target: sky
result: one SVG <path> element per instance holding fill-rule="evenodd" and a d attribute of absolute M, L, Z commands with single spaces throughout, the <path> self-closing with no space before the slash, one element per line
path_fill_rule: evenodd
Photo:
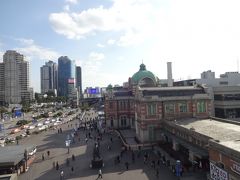
<path fill-rule="evenodd" d="M 0 63 L 2 60 L 2 56 L 6 50 L 16 50 L 25 55 L 30 64 L 30 83 L 36 92 L 40 92 L 40 68 L 46 61 L 51 60 L 57 62 L 58 57 L 67 56 L 82 67 L 83 88 L 99 86 L 103 87 L 109 84 L 120 85 L 139 70 L 139 65 L 143 62 L 149 70 L 161 79 L 167 79 L 167 62 L 172 62 L 174 80 L 194 78 L 200 78 L 200 72 L 211 70 L 215 72 L 216 76 L 231 71 L 238 71 L 238 60 L 240 56 L 240 0 L 129 0 L 26 0 L 22 1 L 16 0 L 0 0 Z"/>

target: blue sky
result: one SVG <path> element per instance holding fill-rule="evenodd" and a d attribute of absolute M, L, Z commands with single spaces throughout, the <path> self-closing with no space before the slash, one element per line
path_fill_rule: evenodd
<path fill-rule="evenodd" d="M 199 78 L 202 71 L 213 70 L 218 75 L 227 71 L 237 71 L 237 63 L 240 53 L 240 12 L 238 8 L 240 4 L 239 0 L 200 0 L 103 0 L 26 0 L 22 1 L 16 0 L 0 0 L 0 62 L 4 52 L 9 49 L 14 49 L 25 55 L 30 62 L 30 75 L 31 85 L 36 91 L 40 91 L 40 67 L 48 60 L 57 61 L 58 56 L 67 55 L 83 68 L 83 86 L 106 86 L 110 83 L 120 85 L 137 71 L 142 59 L 148 70 L 150 70 L 161 79 L 166 79 L 166 61 L 173 61 L 173 76 L 175 80 L 190 78 Z"/>

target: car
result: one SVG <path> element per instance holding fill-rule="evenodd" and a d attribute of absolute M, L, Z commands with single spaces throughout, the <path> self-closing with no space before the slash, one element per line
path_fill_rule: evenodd
<path fill-rule="evenodd" d="M 16 134 L 14 133 L 20 132 L 20 129 L 18 128 L 16 128 L 12 130 L 11 133 L 12 134 Z"/>
<path fill-rule="evenodd" d="M 31 125 L 27 128 L 30 130 L 35 128 L 35 126 Z"/>
<path fill-rule="evenodd" d="M 37 149 L 35 146 L 28 154 L 30 156 L 32 156 L 36 153 Z"/>
<path fill-rule="evenodd" d="M 50 123 L 49 119 L 48 121 L 47 119 L 44 123 L 44 125 L 46 125 Z"/>
<path fill-rule="evenodd" d="M 38 128 L 40 130 L 44 130 L 48 128 L 48 125 L 44 125 Z"/>
<path fill-rule="evenodd" d="M 43 126 L 43 122 L 42 124 L 41 122 L 37 124 L 37 127 L 39 127 Z"/>
<path fill-rule="evenodd" d="M 57 120 L 55 119 L 51 119 L 51 122 L 55 122 Z"/>
<path fill-rule="evenodd" d="M 52 125 L 56 126 L 60 124 L 58 122 L 53 122 L 55 123 Z"/>
<path fill-rule="evenodd" d="M 29 127 L 29 125 L 25 125 L 21 126 L 21 129 L 28 129 Z"/>
<path fill-rule="evenodd" d="M 28 135 L 25 133 L 20 134 L 21 137 L 26 137 Z"/>

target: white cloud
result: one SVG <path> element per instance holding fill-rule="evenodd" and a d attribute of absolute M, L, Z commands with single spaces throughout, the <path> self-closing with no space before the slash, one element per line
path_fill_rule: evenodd
<path fill-rule="evenodd" d="M 69 11 L 70 10 L 70 6 L 68 5 L 66 5 L 63 7 L 64 11 Z"/>
<path fill-rule="evenodd" d="M 86 86 L 93 86 L 100 85 L 102 80 L 103 80 L 101 68 L 102 64 L 102 62 L 105 58 L 105 56 L 103 53 L 91 52 L 88 57 L 87 60 L 83 61 L 81 64 L 83 72 L 83 84 Z"/>
<path fill-rule="evenodd" d="M 72 39 L 78 39 L 97 34 L 99 32 L 110 32 L 114 40 L 114 44 L 119 46 L 142 45 L 132 51 L 133 57 L 143 59 L 148 69 L 155 73 L 161 78 L 166 78 L 166 61 L 173 61 L 173 75 L 175 79 L 186 78 L 190 75 L 194 78 L 200 77 L 200 73 L 205 70 L 211 69 L 218 74 L 228 71 L 236 71 L 236 64 L 237 57 L 240 57 L 240 26 L 239 22 L 240 12 L 237 7 L 240 7 L 240 1 L 236 0 L 231 0 L 227 1 L 223 0 L 204 0 L 200 1 L 194 0 L 150 0 L 112 0 L 113 4 L 107 8 L 100 6 L 96 8 L 91 8 L 78 12 L 62 12 L 50 14 L 49 19 L 54 30 L 58 33 Z M 136 62 L 138 60 L 131 58 L 128 52 L 123 56 Z M 129 61 L 129 66 L 137 66 Z M 118 49 L 116 49 L 116 56 L 118 56 Z M 110 43 L 106 40 L 106 45 Z M 115 76 L 112 73 L 111 77 Z"/>
<path fill-rule="evenodd" d="M 107 44 L 111 45 L 115 44 L 116 40 L 112 39 L 109 39 L 107 42 Z"/>
<path fill-rule="evenodd" d="M 89 54 L 89 60 L 94 61 L 99 61 L 104 59 L 105 57 L 106 56 L 102 53 L 92 52 Z"/>
<path fill-rule="evenodd" d="M 150 2 L 146 0 L 123 0 L 119 1 L 117 0 L 113 0 L 113 3 L 111 7 L 107 8 L 100 6 L 96 8 L 91 8 L 82 11 L 78 13 L 76 12 L 66 12 L 54 13 L 50 14 L 49 19 L 53 29 L 59 34 L 63 35 L 70 39 L 78 39 L 83 38 L 87 36 L 96 34 L 99 31 L 108 31 L 123 32 L 123 35 L 119 39 L 119 45 L 123 46 L 133 44 L 136 42 L 138 43 L 143 40 L 140 36 L 142 35 L 142 32 L 147 32 L 148 29 L 151 29 L 154 22 L 152 22 L 152 18 L 154 14 L 152 11 L 154 8 L 154 2 L 158 0 L 154 0 Z"/>
<path fill-rule="evenodd" d="M 99 43 L 98 42 L 97 47 L 104 48 L 106 46 L 103 44 Z"/>
<path fill-rule="evenodd" d="M 77 4 L 78 2 L 78 0 L 65 0 L 66 3 Z"/>
<path fill-rule="evenodd" d="M 25 47 L 21 47 L 15 48 L 15 49 L 26 56 L 28 59 L 32 59 L 49 60 L 55 60 L 60 56 L 59 53 L 53 50 L 39 46 L 40 45 L 35 44 L 34 40 L 30 39 L 27 39 L 22 38 L 18 39 L 15 39 L 21 42 L 24 46 Z"/>
<path fill-rule="evenodd" d="M 18 41 L 23 45 L 30 45 L 34 44 L 34 40 L 32 39 L 20 38 L 16 38 L 14 39 Z"/>

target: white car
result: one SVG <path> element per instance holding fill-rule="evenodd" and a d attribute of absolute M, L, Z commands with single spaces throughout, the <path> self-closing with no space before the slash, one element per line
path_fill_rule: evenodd
<path fill-rule="evenodd" d="M 48 126 L 46 125 L 44 125 L 38 128 L 40 130 L 44 130 L 48 128 Z"/>
<path fill-rule="evenodd" d="M 34 155 L 36 153 L 37 149 L 35 146 L 34 149 L 30 152 L 27 154 L 30 156 Z"/>
<path fill-rule="evenodd" d="M 32 125 L 27 128 L 30 130 L 35 128 L 36 127 Z"/>
<path fill-rule="evenodd" d="M 39 123 L 38 122 L 37 127 L 39 127 L 43 126 L 43 123 Z"/>
<path fill-rule="evenodd" d="M 52 119 L 51 122 L 55 122 L 56 120 L 57 119 Z"/>
<path fill-rule="evenodd" d="M 47 119 L 44 123 L 44 125 L 46 125 L 50 123 L 49 119 L 48 121 Z"/>
<path fill-rule="evenodd" d="M 56 126 L 60 124 L 56 122 L 55 121 L 53 125 Z"/>

